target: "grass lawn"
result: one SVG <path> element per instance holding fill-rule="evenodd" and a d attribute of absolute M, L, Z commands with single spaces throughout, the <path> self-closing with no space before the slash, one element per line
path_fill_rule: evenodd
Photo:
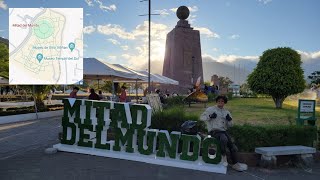
<path fill-rule="evenodd" d="M 286 100 L 283 105 L 283 109 L 276 109 L 273 100 L 270 98 L 234 98 L 226 104 L 225 108 L 231 112 L 235 124 L 246 124 L 244 123 L 256 125 L 275 124 L 295 124 L 295 117 L 297 116 L 298 102 L 293 100 Z M 204 104 L 192 104 L 191 107 L 185 106 L 187 112 L 189 113 L 196 114 L 200 115 L 205 109 Z M 319 104 L 316 109 L 317 123 L 318 127 L 320 125 L 319 120 L 320 122 L 320 109 Z M 215 103 L 208 103 L 207 107 L 215 105 Z"/>

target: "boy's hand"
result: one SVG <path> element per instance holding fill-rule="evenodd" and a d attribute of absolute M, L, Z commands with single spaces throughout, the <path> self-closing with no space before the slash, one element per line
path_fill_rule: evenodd
<path fill-rule="evenodd" d="M 215 112 L 210 115 L 208 116 L 213 119 L 214 119 L 218 116 L 217 115 Z"/>
<path fill-rule="evenodd" d="M 227 121 L 231 121 L 232 119 L 229 114 L 227 114 L 226 119 Z"/>

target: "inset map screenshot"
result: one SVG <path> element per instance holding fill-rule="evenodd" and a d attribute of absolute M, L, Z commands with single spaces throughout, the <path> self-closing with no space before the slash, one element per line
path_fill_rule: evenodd
<path fill-rule="evenodd" d="M 75 84 L 83 79 L 83 8 L 9 8 L 9 39 L 10 43 L 9 48 L 9 84 Z"/>

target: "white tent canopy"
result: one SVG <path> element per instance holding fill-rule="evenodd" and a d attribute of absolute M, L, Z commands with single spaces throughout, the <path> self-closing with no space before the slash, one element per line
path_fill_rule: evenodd
<path fill-rule="evenodd" d="M 140 80 L 145 78 L 142 74 L 138 74 L 134 72 L 128 70 L 124 68 L 117 65 L 110 64 L 106 62 L 104 62 L 94 58 L 84 58 L 84 68 L 83 72 L 84 76 L 84 79 L 96 79 L 117 80 Z"/>
<path fill-rule="evenodd" d="M 136 75 L 138 77 L 135 79 L 138 79 L 138 81 L 143 81 L 147 79 L 148 79 L 148 75 L 146 75 L 142 73 L 140 73 L 140 72 L 127 67 L 123 66 L 119 64 L 112 64 L 112 66 L 114 66 L 118 69 L 122 69 L 120 70 L 130 72 Z"/>
<path fill-rule="evenodd" d="M 148 72 L 146 71 L 137 71 L 119 64 L 110 64 L 106 62 L 104 62 L 94 58 L 84 58 L 84 79 L 97 79 L 97 80 L 101 79 L 112 80 L 116 82 L 136 82 L 136 81 L 145 83 L 148 82 Z M 177 81 L 169 78 L 158 74 L 154 74 L 150 73 L 150 80 L 152 83 L 167 84 L 177 85 L 180 83 Z"/>
<path fill-rule="evenodd" d="M 179 82 L 175 80 L 169 78 L 158 74 L 154 74 L 150 73 L 150 81 L 154 83 L 165 84 L 179 85 Z M 146 71 L 138 71 L 141 73 L 147 76 L 148 76 L 148 72 Z M 143 82 L 148 82 L 148 80 L 147 78 L 146 81 Z"/>
<path fill-rule="evenodd" d="M 179 85 L 179 82 L 177 81 L 164 76 L 157 74 L 150 73 L 150 80 L 152 83 L 165 84 Z M 113 64 L 113 65 L 126 69 L 128 71 L 138 74 L 140 77 L 141 75 L 141 80 L 138 81 L 140 82 L 147 83 L 148 81 L 148 71 L 142 70 L 138 71 L 118 64 Z M 131 81 L 126 81 L 129 82 L 133 82 Z"/>
<path fill-rule="evenodd" d="M 168 77 L 157 74 L 153 74 L 156 76 L 162 79 L 167 83 L 165 84 L 179 85 L 179 82 L 170 78 L 168 78 Z"/>

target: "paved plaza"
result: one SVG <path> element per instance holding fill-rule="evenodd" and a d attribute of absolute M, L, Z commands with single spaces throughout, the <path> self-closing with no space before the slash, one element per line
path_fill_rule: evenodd
<path fill-rule="evenodd" d="M 295 179 L 299 180 L 304 179 L 319 179 L 320 175 L 320 164 L 315 164 L 312 173 L 305 171 L 300 168 L 281 168 L 273 170 L 249 167 L 249 171 L 240 173 L 228 168 L 227 175 L 175 168 L 130 161 L 79 154 L 61 152 L 51 155 L 44 154 L 44 150 L 48 147 L 52 147 L 52 145 L 58 143 L 58 134 L 61 130 L 60 121 L 61 117 L 54 118 L 3 125 L 0 126 L 0 180 L 18 180 L 41 179 L 52 180 L 56 179 L 63 180 L 92 180 L 96 179 L 107 180 L 113 180 L 135 179 L 144 180 L 167 179 L 195 180 L 196 179 L 206 180 L 241 179 L 245 180 L 256 179 L 272 179 L 291 180 Z"/>

